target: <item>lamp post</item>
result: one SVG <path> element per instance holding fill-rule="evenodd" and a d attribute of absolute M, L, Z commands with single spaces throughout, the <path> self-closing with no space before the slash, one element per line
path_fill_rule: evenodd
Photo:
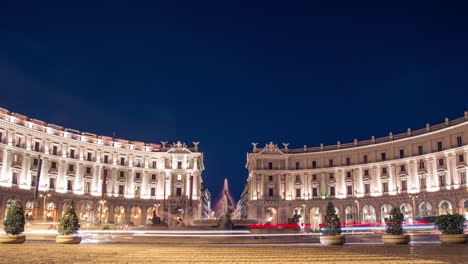
<path fill-rule="evenodd" d="M 43 198 L 43 221 L 46 221 L 46 201 L 47 197 L 50 197 L 51 195 L 50 193 L 46 192 L 40 194 L 40 197 Z"/>

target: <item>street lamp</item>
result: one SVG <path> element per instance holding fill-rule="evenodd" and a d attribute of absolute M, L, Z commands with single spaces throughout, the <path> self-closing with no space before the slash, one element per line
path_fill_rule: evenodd
<path fill-rule="evenodd" d="M 43 199 L 43 221 L 46 221 L 46 201 L 47 197 L 50 197 L 51 195 L 50 193 L 46 192 L 42 193 L 41 192 L 40 197 L 44 198 Z"/>

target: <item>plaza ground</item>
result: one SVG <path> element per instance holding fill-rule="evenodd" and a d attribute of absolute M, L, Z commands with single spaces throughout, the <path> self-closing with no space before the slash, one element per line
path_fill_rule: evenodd
<path fill-rule="evenodd" d="M 468 263 L 468 245 L 452 245 L 430 244 L 390 246 L 376 245 L 349 245 L 334 247 L 328 247 L 315 244 L 277 245 L 187 245 L 180 246 L 168 245 L 134 244 L 96 244 L 58 245 L 51 243 L 42 243 L 31 242 L 20 245 L 0 245 L 0 263 L 271 263 L 357 263 L 361 264 L 372 263 Z"/>

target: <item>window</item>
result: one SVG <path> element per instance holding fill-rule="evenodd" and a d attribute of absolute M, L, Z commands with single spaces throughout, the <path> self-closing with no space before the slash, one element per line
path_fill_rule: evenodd
<path fill-rule="evenodd" d="M 365 190 L 365 194 L 370 194 L 370 184 L 366 183 L 365 185 L 364 183 Z"/>
<path fill-rule="evenodd" d="M 347 178 L 351 178 L 352 176 L 351 171 L 347 171 L 349 172 L 346 172 L 346 176 Z"/>
<path fill-rule="evenodd" d="M 182 188 L 178 187 L 177 189 L 176 187 L 176 195 L 177 197 L 181 197 L 182 195 Z"/>
<path fill-rule="evenodd" d="M 141 167 L 141 159 L 136 159 L 136 165 L 137 167 Z"/>
<path fill-rule="evenodd" d="M 405 157 L 404 153 L 404 149 L 400 149 L 399 154 L 400 152 L 399 156 L 400 154 L 400 158 L 404 158 Z"/>
<path fill-rule="evenodd" d="M 119 189 L 118 191 L 119 193 L 117 194 L 122 195 L 124 194 L 124 185 L 119 185 Z"/>
<path fill-rule="evenodd" d="M 312 161 L 312 167 L 313 169 L 317 168 L 317 166 L 316 161 Z"/>
<path fill-rule="evenodd" d="M 443 166 L 444 164 L 444 159 L 439 159 L 439 166 Z"/>
<path fill-rule="evenodd" d="M 381 159 L 382 161 L 386 161 L 386 153 L 381 153 Z"/>
<path fill-rule="evenodd" d="M 38 166 L 39 160 L 38 159 L 34 159 L 33 162 L 33 166 Z"/>
<path fill-rule="evenodd" d="M 74 149 L 70 149 L 70 158 L 75 158 L 75 150 Z"/>
<path fill-rule="evenodd" d="M 74 170 L 74 166 L 73 165 L 69 165 L 68 171 L 69 170 L 71 172 L 75 171 Z"/>
<path fill-rule="evenodd" d="M 151 195 L 152 197 L 156 196 L 156 188 L 152 187 L 151 188 Z"/>
<path fill-rule="evenodd" d="M 405 172 L 406 170 L 406 169 L 405 165 L 400 165 L 400 170 L 401 172 Z"/>
<path fill-rule="evenodd" d="M 317 188 L 312 188 L 312 196 L 314 197 L 318 197 L 318 192 Z"/>
<path fill-rule="evenodd" d="M 151 178 L 152 180 L 156 180 L 156 174 L 152 174 Z"/>
<path fill-rule="evenodd" d="M 91 168 L 90 167 L 86 167 L 86 174 L 91 174 Z"/>
<path fill-rule="evenodd" d="M 461 184 L 466 184 L 467 180 L 466 182 L 466 173 L 464 170 L 463 172 L 459 172 L 460 176 L 460 180 Z"/>
<path fill-rule="evenodd" d="M 73 189 L 73 180 L 68 180 L 67 183 L 67 189 L 68 191 L 72 191 Z"/>
<path fill-rule="evenodd" d="M 89 152 L 87 154 L 87 159 L 88 161 L 92 161 L 92 154 L 93 153 Z"/>
<path fill-rule="evenodd" d="M 459 136 L 457 138 L 457 146 L 460 147 L 463 145 L 462 138 L 463 137 Z"/>
<path fill-rule="evenodd" d="M 299 170 L 300 168 L 300 163 L 298 162 L 295 163 L 296 167 L 296 170 Z"/>
<path fill-rule="evenodd" d="M 177 181 L 182 181 L 182 175 L 180 174 L 178 175 L 177 176 Z"/>
<path fill-rule="evenodd" d="M 141 173 L 136 173 L 136 179 L 140 179 L 141 177 Z"/>
<path fill-rule="evenodd" d="M 37 176 L 35 175 L 33 175 L 31 179 L 31 186 L 34 187 L 36 186 L 37 180 Z"/>
<path fill-rule="evenodd" d="M 446 186 L 445 175 L 439 175 L 439 183 L 441 187 L 442 187 Z"/>
<path fill-rule="evenodd" d="M 182 162 L 180 161 L 177 162 L 177 167 L 178 169 L 182 169 Z"/>
<path fill-rule="evenodd" d="M 334 173 L 330 173 L 329 176 L 330 179 L 334 179 Z"/>
<path fill-rule="evenodd" d="M 459 163 L 460 162 L 464 162 L 464 155 L 462 154 L 458 156 Z"/>
<path fill-rule="evenodd" d="M 422 169 L 426 168 L 425 167 L 424 161 L 422 160 L 420 160 L 419 164 L 419 168 Z"/>
<path fill-rule="evenodd" d="M 296 197 L 301 197 L 301 189 L 300 188 L 296 188 Z"/>
<path fill-rule="evenodd" d="M 335 196 L 335 187 L 331 186 L 333 187 L 330 187 L 330 196 Z"/>
<path fill-rule="evenodd" d="M 109 156 L 108 155 L 104 155 L 104 163 L 108 163 L 109 161 Z"/>
<path fill-rule="evenodd" d="M 353 194 L 352 191 L 352 187 L 353 186 L 349 185 L 347 187 L 347 195 L 352 195 Z"/>
<path fill-rule="evenodd" d="M 351 165 L 350 159 L 348 156 L 346 159 L 346 164 L 347 166 Z"/>
<path fill-rule="evenodd" d="M 55 183 L 56 179 L 54 178 L 50 178 L 49 181 L 49 188 L 51 189 L 55 189 Z"/>
<path fill-rule="evenodd" d="M 18 173 L 14 172 L 12 174 L 12 184 L 17 185 L 18 183 Z"/>
<path fill-rule="evenodd" d="M 270 174 L 269 179 L 270 182 L 273 181 L 273 175 L 272 177 Z"/>
<path fill-rule="evenodd" d="M 329 159 L 329 167 L 333 167 L 333 159 Z"/>
<path fill-rule="evenodd" d="M 270 162 L 268 164 L 268 169 L 271 170 L 273 169 L 273 164 L 274 163 Z"/>
<path fill-rule="evenodd" d="M 40 142 L 38 142 L 36 141 L 34 145 L 34 151 L 39 151 L 40 149 Z"/>
<path fill-rule="evenodd" d="M 122 157 L 120 159 L 120 165 L 125 165 L 125 159 L 126 158 Z"/>
<path fill-rule="evenodd" d="M 156 168 L 157 166 L 157 161 L 152 161 L 152 168 Z"/>
<path fill-rule="evenodd" d="M 51 162 L 51 167 L 52 169 L 56 169 L 56 162 Z"/>
<path fill-rule="evenodd" d="M 365 169 L 367 170 L 364 170 L 364 176 L 369 176 L 369 170 Z"/>
<path fill-rule="evenodd" d="M 420 187 L 421 189 L 425 189 L 426 187 L 426 178 L 425 177 L 421 177 L 420 180 Z"/>
<path fill-rule="evenodd" d="M 388 193 L 388 182 L 384 182 L 383 184 L 382 182 L 382 189 L 383 193 Z"/>
<path fill-rule="evenodd" d="M 363 158 L 364 163 L 368 163 L 368 156 L 366 155 L 364 155 Z"/>
<path fill-rule="evenodd" d="M 442 151 L 442 142 L 440 141 L 438 142 L 437 143 L 437 149 L 438 151 Z"/>
<path fill-rule="evenodd" d="M 273 188 L 269 188 L 268 191 L 268 195 L 269 197 L 273 197 L 274 195 Z"/>
<path fill-rule="evenodd" d="M 122 171 L 119 172 L 120 175 L 119 175 L 122 179 L 124 176 L 124 172 Z"/>
<path fill-rule="evenodd" d="M 58 149 L 58 148 L 55 144 L 53 147 L 52 153 L 53 155 L 57 155 Z"/>
<path fill-rule="evenodd" d="M 406 180 L 402 180 L 401 183 L 401 189 L 402 191 L 406 191 L 407 189 L 407 181 Z"/>
<path fill-rule="evenodd" d="M 315 174 L 312 175 L 312 180 L 316 181 L 317 179 L 317 175 Z"/>
<path fill-rule="evenodd" d="M 300 181 L 300 176 L 298 175 L 296 175 L 295 181 L 298 182 Z"/>
<path fill-rule="evenodd" d="M 423 155 L 423 146 L 418 146 L 418 155 Z"/>
<path fill-rule="evenodd" d="M 382 174 L 387 174 L 387 168 L 382 168 Z"/>

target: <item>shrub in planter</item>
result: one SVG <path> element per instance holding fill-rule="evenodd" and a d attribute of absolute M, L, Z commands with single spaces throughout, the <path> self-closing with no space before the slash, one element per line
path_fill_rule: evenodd
<path fill-rule="evenodd" d="M 465 218 L 461 215 L 457 214 L 448 214 L 444 215 L 438 216 L 435 224 L 442 233 L 440 239 L 442 243 L 454 244 L 457 243 L 466 243 L 466 236 L 464 233 L 465 222 Z"/>
<path fill-rule="evenodd" d="M 58 232 L 59 234 L 56 239 L 56 243 L 73 244 L 77 244 L 81 242 L 81 237 L 75 235 L 80 227 L 79 221 L 77 216 L 75 212 L 75 206 L 73 200 L 67 208 L 65 213 L 60 221 L 58 228 Z"/>
<path fill-rule="evenodd" d="M 382 238 L 384 244 L 409 244 L 409 236 L 405 235 L 405 231 L 402 226 L 404 221 L 404 217 L 399 208 L 393 208 L 390 212 L 389 217 L 385 218 L 386 228 L 386 235 L 383 235 Z"/>
<path fill-rule="evenodd" d="M 22 204 L 18 201 L 14 201 L 11 206 L 7 213 L 5 221 L 3 223 L 5 232 L 8 235 L 0 237 L 0 243 L 17 244 L 24 243 L 25 239 L 25 235 L 21 235 L 24 231 L 25 221 L 24 210 Z"/>
<path fill-rule="evenodd" d="M 320 242 L 325 245 L 343 245 L 345 242 L 345 238 L 341 234 L 341 223 L 339 218 L 335 211 L 333 203 L 329 202 L 327 206 L 326 214 L 321 237 L 320 238 Z"/>

